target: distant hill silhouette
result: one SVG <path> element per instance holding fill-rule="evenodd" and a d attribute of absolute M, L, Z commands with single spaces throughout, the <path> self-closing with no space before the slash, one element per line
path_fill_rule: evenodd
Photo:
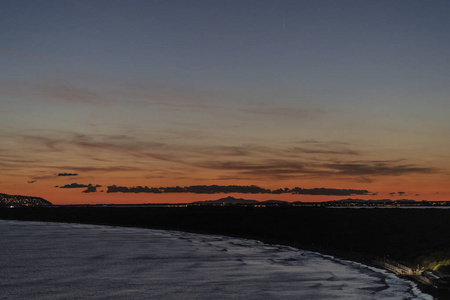
<path fill-rule="evenodd" d="M 15 207 L 36 206 L 49 206 L 53 205 L 52 203 L 42 198 L 38 197 L 19 195 L 14 195 L 4 194 L 0 193 L 0 207 Z"/>
<path fill-rule="evenodd" d="M 208 205 L 209 204 L 256 204 L 260 202 L 256 200 L 249 200 L 240 198 L 236 198 L 229 196 L 230 197 L 220 198 L 222 199 L 212 200 L 200 201 L 192 202 L 192 204 Z"/>
<path fill-rule="evenodd" d="M 192 202 L 191 205 L 215 205 L 213 206 L 222 205 L 253 205 L 276 206 L 299 206 L 315 204 L 319 206 L 353 206 L 357 205 L 364 206 L 371 206 L 375 205 L 379 206 L 390 205 L 427 205 L 431 203 L 427 201 L 422 201 L 420 202 L 408 199 L 400 199 L 396 200 L 386 199 L 372 200 L 354 199 L 352 198 L 328 201 L 318 202 L 302 202 L 298 201 L 294 202 L 290 202 L 279 200 L 268 200 L 262 201 L 252 200 L 248 199 L 236 198 L 229 196 L 229 197 L 213 200 L 200 201 Z M 448 202 L 447 205 L 450 205 Z"/>
<path fill-rule="evenodd" d="M 213 200 L 200 201 L 192 202 L 192 204 L 203 205 L 212 205 L 225 204 L 229 205 L 234 204 L 257 204 L 260 202 L 256 200 L 249 200 L 240 198 L 236 198 L 229 196 L 229 197 Z"/>
<path fill-rule="evenodd" d="M 286 205 L 290 204 L 286 201 L 276 200 L 268 200 L 262 201 L 252 200 L 248 199 L 236 198 L 229 196 L 230 197 L 220 198 L 222 199 L 213 200 L 199 201 L 193 202 L 190 204 L 197 205 L 250 205 L 261 204 L 268 205 Z"/>

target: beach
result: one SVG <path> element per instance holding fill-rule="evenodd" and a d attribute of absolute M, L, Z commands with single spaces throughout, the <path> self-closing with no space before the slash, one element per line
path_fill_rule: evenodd
<path fill-rule="evenodd" d="M 446 210 L 430 209 L 423 210 L 385 209 L 358 210 L 352 209 L 296 208 L 205 207 L 169 208 L 163 207 L 60 207 L 9 209 L 0 209 L 0 218 L 8 219 L 84 223 L 177 230 L 207 234 L 217 234 L 254 239 L 269 243 L 293 246 L 299 249 L 316 251 L 341 258 L 368 264 L 376 257 L 386 257 L 409 264 L 414 264 L 419 257 L 435 251 L 448 249 L 449 245 L 447 214 Z M 438 299 L 448 299 L 447 294 L 425 286 L 420 286 L 425 292 L 432 293 Z"/>

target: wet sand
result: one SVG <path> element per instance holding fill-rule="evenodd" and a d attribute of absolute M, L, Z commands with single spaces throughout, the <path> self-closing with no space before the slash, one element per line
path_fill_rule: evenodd
<path fill-rule="evenodd" d="M 43 207 L 12 209 L 0 209 L 0 218 L 9 219 L 83 223 L 179 230 L 200 233 L 220 234 L 255 239 L 270 243 L 288 245 L 307 250 L 311 250 L 341 258 L 369 264 L 376 257 L 386 257 L 408 264 L 415 264 L 418 257 L 438 250 L 447 251 L 450 247 L 450 210 L 424 209 L 419 210 L 409 209 L 345 209 L 290 207 L 267 207 L 263 208 L 249 207 L 196 207 L 176 208 L 154 207 L 61 207 Z M 420 285 L 421 289 L 440 299 L 450 299 L 449 292 L 442 292 Z"/>

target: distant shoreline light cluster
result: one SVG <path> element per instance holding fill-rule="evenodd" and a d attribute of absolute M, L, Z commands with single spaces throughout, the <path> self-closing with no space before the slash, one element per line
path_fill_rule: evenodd
<path fill-rule="evenodd" d="M 29 196 L 19 195 L 12 195 L 0 193 L 0 207 L 7 207 L 12 208 L 16 207 L 37 206 L 49 206 L 53 205 L 52 203 L 40 197 Z"/>
<path fill-rule="evenodd" d="M 428 201 L 426 200 L 418 201 L 410 199 L 399 199 L 395 200 L 387 199 L 369 200 L 351 198 L 327 201 L 309 202 L 296 201 L 292 202 L 280 200 L 269 200 L 261 201 L 248 199 L 236 198 L 229 196 L 215 200 L 194 201 L 189 203 L 152 203 L 132 204 L 132 206 L 154 206 L 175 207 L 202 206 L 247 206 L 260 207 L 273 206 L 294 207 L 298 206 L 315 207 L 397 207 L 401 206 L 412 207 L 437 207 L 450 206 L 450 201 Z M 20 195 L 12 195 L 0 193 L 0 208 L 14 208 L 42 206 L 53 206 L 54 204 L 40 197 Z M 125 207 L 130 205 L 130 204 L 95 204 L 91 205 L 85 204 L 81 206 L 116 206 Z"/>

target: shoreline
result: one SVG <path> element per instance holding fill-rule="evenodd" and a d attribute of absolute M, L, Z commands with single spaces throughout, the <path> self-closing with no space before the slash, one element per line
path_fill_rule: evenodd
<path fill-rule="evenodd" d="M 166 230 L 173 230 L 201 234 L 212 234 L 256 240 L 264 243 L 288 246 L 301 250 L 316 252 L 322 255 L 331 256 L 335 258 L 354 262 L 379 269 L 385 269 L 375 264 L 374 259 L 378 257 L 369 252 L 355 251 L 343 243 L 341 248 L 333 247 L 332 239 L 333 231 L 329 232 L 323 236 L 311 235 L 316 238 L 311 243 L 311 236 L 304 232 L 300 234 L 297 227 L 290 231 L 268 230 L 276 224 L 269 224 L 275 220 L 290 220 L 311 215 L 315 217 L 321 215 L 327 217 L 335 215 L 329 210 L 317 209 L 295 210 L 293 216 L 291 210 L 268 209 L 262 210 L 236 208 L 220 209 L 196 209 L 192 210 L 168 208 L 131 209 L 117 208 L 53 208 L 0 209 L 0 219 L 6 219 L 36 221 L 48 221 L 57 222 L 144 228 Z M 450 293 L 432 287 L 416 281 L 409 277 L 399 276 L 391 271 L 385 270 L 400 278 L 413 282 L 419 290 L 439 300 L 450 300 Z M 353 239 L 357 236 L 353 232 Z M 340 212 L 337 217 L 342 217 Z M 280 230 L 283 226 L 277 226 Z M 217 223 L 209 223 L 213 221 Z"/>
<path fill-rule="evenodd" d="M 373 263 L 373 261 L 367 260 L 367 258 L 361 260 L 362 254 L 356 254 L 356 256 L 342 254 L 338 251 L 322 248 L 318 249 L 314 248 L 307 249 L 306 247 L 301 247 L 297 245 L 283 244 L 274 240 L 268 241 L 253 238 L 245 236 L 235 235 L 227 235 L 216 233 L 207 233 L 174 229 L 158 228 L 153 228 L 138 226 L 117 225 L 113 223 L 109 224 L 104 224 L 82 223 L 76 222 L 54 221 L 23 220 L 9 219 L 4 219 L 0 218 L 2 220 L 8 220 L 30 222 L 43 222 L 73 224 L 84 224 L 98 226 L 105 226 L 129 228 L 140 228 L 152 230 L 159 230 L 174 231 L 184 233 L 189 233 L 203 235 L 209 235 L 224 236 L 243 239 L 247 240 L 258 241 L 265 244 L 279 246 L 286 246 L 294 248 L 299 251 L 308 251 L 324 257 L 330 257 L 334 260 L 339 260 L 361 264 L 367 267 L 385 271 L 401 279 L 407 280 L 413 284 L 422 292 L 433 297 L 435 300 L 446 300 L 450 298 L 443 297 L 441 295 L 428 286 L 406 277 L 400 276 L 389 270 L 381 267 Z"/>

